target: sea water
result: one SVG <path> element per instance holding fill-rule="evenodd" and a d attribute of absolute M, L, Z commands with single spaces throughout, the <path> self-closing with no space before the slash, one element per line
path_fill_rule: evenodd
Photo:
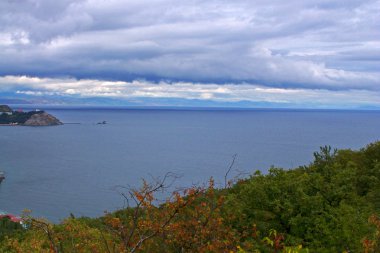
<path fill-rule="evenodd" d="M 0 127 L 0 170 L 6 171 L 6 178 L 0 186 L 0 209 L 19 215 L 24 209 L 31 209 L 34 216 L 45 217 L 56 222 L 72 213 L 76 216 L 101 216 L 105 210 L 111 211 L 125 206 L 124 198 L 119 194 L 121 187 L 139 187 L 142 177 L 148 180 L 172 172 L 182 176 L 176 180 L 176 186 L 187 186 L 205 183 L 211 176 L 222 186 L 225 174 L 232 160 L 233 154 L 237 155 L 230 177 L 237 175 L 247 176 L 257 170 L 265 172 L 272 166 L 288 168 L 309 164 L 312 160 L 314 151 L 318 151 L 320 146 L 329 145 L 336 148 L 345 148 L 358 149 L 369 143 L 380 139 L 380 111 L 264 110 L 229 110 L 133 109 L 108 108 L 88 109 L 57 109 L 51 108 L 46 110 L 66 123 L 80 123 L 51 127 Z M 96 124 L 105 120 L 108 124 Z"/>

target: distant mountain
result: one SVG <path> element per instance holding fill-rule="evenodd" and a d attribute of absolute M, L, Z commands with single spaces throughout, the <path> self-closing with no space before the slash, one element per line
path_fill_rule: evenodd
<path fill-rule="evenodd" d="M 0 104 L 6 104 L 10 105 L 17 104 L 32 104 L 32 102 L 30 100 L 26 99 L 20 99 L 4 98 L 0 98 Z M 1 93 L 0 96 L 2 95 Z"/>

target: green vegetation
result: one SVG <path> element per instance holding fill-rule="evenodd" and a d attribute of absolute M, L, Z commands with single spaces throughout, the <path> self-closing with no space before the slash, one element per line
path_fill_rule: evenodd
<path fill-rule="evenodd" d="M 281 169 L 271 168 L 268 175 L 263 175 L 258 172 L 249 179 L 241 182 L 231 189 L 228 195 L 229 201 L 229 206 L 239 211 L 238 216 L 242 218 L 232 225 L 240 230 L 245 224 L 256 223 L 259 231 L 266 231 L 274 229 L 284 235 L 286 245 L 294 245 L 301 244 L 315 252 L 341 252 L 345 250 L 349 252 L 360 252 L 362 248 L 361 241 L 365 236 L 371 233 L 373 228 L 368 225 L 368 218 L 374 214 L 380 215 L 380 143 L 375 143 L 358 152 L 347 150 L 333 150 L 329 147 L 321 148 L 320 152 L 314 154 L 315 160 L 311 165 L 287 171 Z"/>
<path fill-rule="evenodd" d="M 5 112 L 12 112 L 12 109 L 7 105 L 0 105 L 0 113 Z"/>
<path fill-rule="evenodd" d="M 12 222 L 9 217 L 4 217 L 0 219 L 0 242 L 4 240 L 7 237 L 13 237 L 19 234 L 23 233 L 23 229 L 21 225 L 18 223 Z"/>
<path fill-rule="evenodd" d="M 155 205 L 157 192 L 165 189 L 165 180 L 145 184 L 139 189 L 125 189 L 123 195 L 133 206 L 95 219 L 70 217 L 60 224 L 55 225 L 43 220 L 33 218 L 27 215 L 25 219 L 29 229 L 19 229 L 17 233 L 11 232 L 5 239 L 0 237 L 0 251 L 5 252 L 188 252 L 283 252 L 291 253 L 314 252 L 380 252 L 380 141 L 358 151 L 346 150 L 333 150 L 329 147 L 324 147 L 314 155 L 315 159 L 310 165 L 288 170 L 277 168 L 271 168 L 268 174 L 255 173 L 249 178 L 238 181 L 223 189 L 215 189 L 212 179 L 206 187 L 195 187 L 179 192 L 173 192 L 170 198 L 159 206 Z"/>
<path fill-rule="evenodd" d="M 37 111 L 23 112 L 13 111 L 12 114 L 2 113 L 0 115 L 0 124 L 10 124 L 14 123 L 19 124 L 24 124 L 32 115 L 37 114 L 41 114 L 44 112 L 42 111 Z"/>

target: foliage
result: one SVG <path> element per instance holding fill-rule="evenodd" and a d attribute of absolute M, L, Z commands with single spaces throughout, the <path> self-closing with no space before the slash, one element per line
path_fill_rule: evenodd
<path fill-rule="evenodd" d="M 171 192 L 165 200 L 160 201 L 159 197 L 171 184 L 166 182 L 172 175 L 168 174 L 161 180 L 157 180 L 151 183 L 144 181 L 141 188 L 135 189 L 127 187 L 121 188 L 120 192 L 129 205 L 125 208 L 96 219 L 71 217 L 59 224 L 52 224 L 45 220 L 33 218 L 28 214 L 24 217 L 29 229 L 7 234 L 0 246 L 0 252 L 186 252 L 270 252 L 297 253 L 320 252 L 364 252 L 369 253 L 380 252 L 380 141 L 358 151 L 346 150 L 334 150 L 329 147 L 322 147 L 320 151 L 314 154 L 315 160 L 309 165 L 290 170 L 271 168 L 266 176 L 257 171 L 251 177 L 232 184 L 225 182 L 225 189 L 215 189 L 213 179 L 207 185 Z"/>
<path fill-rule="evenodd" d="M 282 169 L 270 168 L 268 175 L 263 175 L 257 171 L 250 179 L 238 183 L 231 191 L 229 198 L 232 206 L 239 205 L 240 215 L 243 219 L 232 225 L 239 230 L 244 229 L 245 224 L 255 223 L 260 231 L 267 231 L 274 228 L 285 236 L 285 245 L 296 245 L 301 244 L 309 248 L 314 252 L 338 252 L 347 251 L 360 252 L 362 248 L 360 240 L 373 230 L 367 223 L 368 217 L 374 213 L 379 213 L 380 159 L 380 143 L 374 143 L 359 151 L 343 150 L 339 151 L 333 150 L 329 147 L 323 147 L 320 152 L 314 154 L 315 158 L 314 162 L 310 165 L 287 171 Z"/>
<path fill-rule="evenodd" d="M 224 196 L 217 194 L 212 179 L 207 187 L 194 187 L 180 191 L 175 191 L 165 202 L 158 206 L 153 204 L 158 200 L 155 194 L 166 187 L 163 181 L 149 184 L 144 181 L 140 189 L 129 189 L 122 195 L 129 201 L 134 201 L 134 206 L 113 213 L 109 213 L 95 222 L 90 219 L 77 219 L 72 217 L 58 225 L 54 225 L 44 220 L 34 218 L 29 215 L 24 216 L 29 228 L 22 240 L 9 238 L 3 248 L 8 252 L 179 252 L 229 252 L 234 250 L 239 237 L 236 233 L 225 225 L 221 212 L 221 208 L 224 203 Z"/>
<path fill-rule="evenodd" d="M 22 228 L 21 224 L 13 222 L 9 217 L 3 217 L 1 218 L 0 219 L 0 243 L 5 238 L 10 236 L 14 237 L 21 233 L 23 230 L 23 226 Z"/>
<path fill-rule="evenodd" d="M 380 252 L 380 217 L 376 215 L 372 215 L 369 219 L 369 223 L 375 226 L 376 229 L 375 230 L 372 235 L 363 239 L 362 243 L 363 243 L 364 252 L 367 253 L 373 253 Z"/>
<path fill-rule="evenodd" d="M 36 111 L 24 112 L 12 111 L 14 112 L 10 115 L 9 115 L 6 113 L 0 113 L 0 124 L 12 124 L 10 123 L 24 124 L 31 116 L 35 114 L 40 114 L 44 112 L 42 111 Z"/>

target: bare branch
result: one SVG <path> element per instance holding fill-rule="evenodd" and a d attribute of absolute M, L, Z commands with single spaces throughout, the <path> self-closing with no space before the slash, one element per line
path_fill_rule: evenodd
<path fill-rule="evenodd" d="M 237 158 L 237 154 L 234 154 L 232 157 L 232 161 L 226 173 L 225 172 L 224 183 L 224 188 L 227 188 L 228 187 L 228 183 L 227 179 L 229 174 L 233 167 L 236 159 Z"/>
<path fill-rule="evenodd" d="M 111 253 L 108 243 L 102 231 L 100 229 L 100 233 L 103 241 L 106 247 L 107 253 Z"/>
<path fill-rule="evenodd" d="M 45 232 L 51 245 L 51 249 L 52 249 L 54 253 L 59 253 L 58 247 L 56 245 L 54 240 L 53 233 L 50 228 L 49 223 L 36 219 L 29 217 L 29 222 L 32 224 L 30 225 Z"/>

